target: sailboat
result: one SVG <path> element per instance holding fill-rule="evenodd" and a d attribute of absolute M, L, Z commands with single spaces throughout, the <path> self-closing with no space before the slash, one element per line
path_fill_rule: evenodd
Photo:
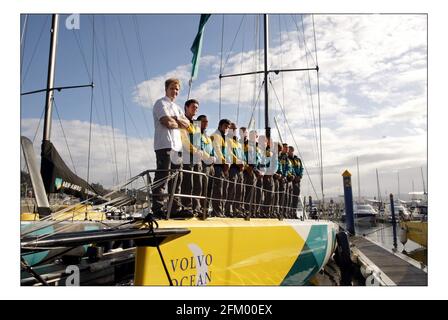
<path fill-rule="evenodd" d="M 411 201 L 414 205 L 409 218 L 400 222 L 400 226 L 406 234 L 406 237 L 411 240 L 426 248 L 428 247 L 428 201 L 424 178 L 423 173 L 423 169 L 421 168 L 422 183 L 423 187 L 423 192 L 410 192 L 409 194 L 414 197 L 418 196 L 422 196 L 424 197 L 420 200 L 415 199 Z"/>
<path fill-rule="evenodd" d="M 153 220 L 150 215 L 144 220 L 136 220 L 124 228 L 116 230 L 100 230 L 73 232 L 67 235 L 48 236 L 45 240 L 41 241 L 30 238 L 22 240 L 22 247 L 37 250 L 46 250 L 54 248 L 80 246 L 117 239 L 136 240 L 134 285 L 141 286 L 162 285 L 187 286 L 238 286 L 242 285 L 287 286 L 306 285 L 313 276 L 323 268 L 335 251 L 338 226 L 333 222 L 322 220 L 271 218 L 252 218 L 249 211 L 244 218 L 207 217 L 205 213 L 202 218 L 194 218 L 186 220 Z M 268 70 L 268 15 L 264 15 L 264 56 L 265 112 L 266 134 L 269 138 L 270 130 L 268 116 L 268 74 L 275 71 Z M 144 175 L 155 170 L 148 170 Z M 175 194 L 171 194 L 170 201 Z"/>
<path fill-rule="evenodd" d="M 27 212 L 21 212 L 21 239 L 23 244 L 21 258 L 28 267 L 37 266 L 54 261 L 54 259 L 63 257 L 82 257 L 89 251 L 87 246 L 79 248 L 74 247 L 70 250 L 57 248 L 53 250 L 34 250 L 26 245 L 30 240 L 36 241 L 43 240 L 53 236 L 60 236 L 64 237 L 73 232 L 80 232 L 96 230 L 100 231 L 109 228 L 114 228 L 124 221 L 110 220 L 104 204 L 109 204 L 109 209 L 117 204 L 131 200 L 124 195 L 120 197 L 102 194 L 90 184 L 70 170 L 51 141 L 52 109 L 54 90 L 60 90 L 65 88 L 55 88 L 54 83 L 56 52 L 59 23 L 59 17 L 56 13 L 52 18 L 47 83 L 48 88 L 21 94 L 23 95 L 46 91 L 45 115 L 40 168 L 34 151 L 32 141 L 25 136 L 21 136 L 21 145 L 25 162 L 28 170 L 36 203 L 35 209 Z M 67 205 L 58 205 L 56 210 L 52 210 L 48 201 L 49 195 L 54 193 L 61 193 L 74 196 L 79 200 Z"/>

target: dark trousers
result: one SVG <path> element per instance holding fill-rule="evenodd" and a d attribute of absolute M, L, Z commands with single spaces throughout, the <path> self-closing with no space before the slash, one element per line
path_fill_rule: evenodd
<path fill-rule="evenodd" d="M 223 213 L 222 203 L 223 195 L 223 180 L 224 178 L 223 165 L 214 165 L 214 174 L 212 192 L 212 199 L 213 197 L 212 203 L 213 215 L 218 216 L 224 216 Z"/>
<path fill-rule="evenodd" d="M 293 218 L 297 218 L 297 211 L 299 202 L 300 192 L 300 181 L 293 181 L 292 186 L 292 202 L 291 206 L 293 210 Z"/>
<path fill-rule="evenodd" d="M 274 191 L 273 196 L 273 212 L 274 216 L 278 216 L 279 210 L 279 201 L 280 197 L 279 188 L 279 180 L 277 179 L 273 179 L 273 187 Z"/>
<path fill-rule="evenodd" d="M 256 176 L 255 200 L 253 212 L 256 217 L 262 217 L 263 215 L 263 208 L 262 203 L 263 205 L 263 176 Z"/>
<path fill-rule="evenodd" d="M 244 200 L 244 195 L 243 176 L 243 172 L 238 169 L 236 173 L 237 178 L 236 181 L 236 187 L 235 198 L 234 196 L 235 202 L 233 208 L 237 210 L 238 211 L 243 211 L 242 208 Z"/>
<path fill-rule="evenodd" d="M 225 181 L 223 190 L 226 195 L 225 214 L 231 216 L 236 213 L 235 209 L 238 209 L 240 205 L 237 201 L 241 201 L 241 197 L 242 191 L 241 193 L 242 185 L 241 187 L 242 177 L 241 173 L 238 167 L 232 165 L 229 170 L 229 175 L 228 173 L 227 181 Z"/>
<path fill-rule="evenodd" d="M 250 212 L 249 211 L 251 207 L 251 203 L 255 201 L 255 190 L 254 185 L 256 181 L 256 179 L 255 174 L 251 171 L 246 170 L 243 172 L 244 194 L 244 201 L 245 203 L 244 208 L 246 212 Z M 252 211 L 250 215 L 253 215 Z"/>
<path fill-rule="evenodd" d="M 287 184 L 285 179 L 283 178 L 282 177 L 279 181 L 279 194 L 278 192 L 279 200 L 278 204 L 279 206 L 279 214 L 283 217 L 285 217 L 287 200 L 287 193 L 286 195 L 287 189 Z"/>
<path fill-rule="evenodd" d="M 202 193 L 202 182 L 201 175 L 184 172 L 183 173 L 181 192 L 184 195 L 189 195 L 200 196 Z M 182 197 L 181 202 L 182 206 L 187 209 L 191 209 L 195 211 L 200 211 L 201 207 L 200 200 L 196 198 L 186 197 Z M 197 172 L 202 172 L 201 164 L 184 164 L 182 169 Z"/>
<path fill-rule="evenodd" d="M 206 174 L 206 176 L 201 176 L 202 182 L 201 196 L 205 196 L 207 199 L 207 204 L 206 201 L 201 199 L 200 204 L 201 202 L 201 207 L 203 210 L 206 206 L 207 208 L 207 213 L 208 211 L 209 203 L 208 199 L 210 199 L 212 192 L 211 194 L 212 188 L 212 178 L 209 176 L 212 176 L 214 171 L 212 165 L 207 165 L 203 163 L 202 166 L 202 172 Z"/>
<path fill-rule="evenodd" d="M 272 215 L 274 200 L 274 198 L 273 194 L 274 188 L 273 177 L 270 175 L 265 175 L 263 178 L 263 200 L 264 208 L 263 206 L 262 212 L 264 213 L 265 217 L 268 217 Z"/>
<path fill-rule="evenodd" d="M 290 218 L 291 214 L 291 210 L 292 192 L 292 184 L 290 181 L 286 180 L 285 185 L 285 204 L 284 217 Z"/>
<path fill-rule="evenodd" d="M 171 157 L 170 155 L 171 149 L 161 149 L 155 151 L 156 155 L 156 164 L 157 170 L 181 169 L 183 164 L 176 164 L 171 161 Z M 152 189 L 153 197 L 152 209 L 153 213 L 158 213 L 162 210 L 164 202 L 164 196 L 157 196 L 157 194 L 164 193 L 166 185 L 166 181 L 158 186 L 157 186 Z M 171 179 L 168 184 L 168 194 L 171 194 L 174 188 L 174 193 L 179 193 L 182 179 L 181 173 L 179 173 L 177 183 L 174 187 L 174 179 Z M 170 173 L 166 171 L 156 171 L 154 179 L 154 183 L 158 185 L 158 181 L 167 177 Z M 179 200 L 175 198 L 173 201 L 172 211 L 174 212 L 178 210 L 180 206 Z"/>

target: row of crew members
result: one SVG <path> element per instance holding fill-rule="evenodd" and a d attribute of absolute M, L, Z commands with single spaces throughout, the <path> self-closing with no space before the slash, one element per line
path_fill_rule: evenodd
<path fill-rule="evenodd" d="M 294 148 L 286 145 L 274 144 L 278 149 L 278 157 L 272 157 L 270 141 L 266 141 L 264 135 L 259 138 L 267 148 L 260 148 L 256 131 L 248 132 L 246 128 L 240 128 L 240 140 L 238 138 L 236 125 L 227 119 L 219 120 L 218 129 L 209 137 L 207 133 L 208 121 L 206 115 L 200 115 L 196 120 L 200 122 L 200 128 L 196 126 L 194 120 L 199 108 L 199 102 L 193 98 L 185 102 L 183 114 L 174 102 L 180 88 L 180 82 L 176 79 L 168 79 L 165 83 L 166 96 L 155 103 L 153 112 L 155 127 L 155 149 L 157 161 L 157 169 L 181 169 L 205 173 L 211 179 L 184 171 L 176 186 L 170 179 L 169 191 L 180 192 L 184 195 L 194 195 L 212 198 L 212 216 L 231 216 L 240 217 L 245 216 L 244 212 L 251 212 L 252 216 L 269 217 L 277 216 L 294 217 L 299 200 L 300 190 L 300 182 L 303 172 L 303 167 L 299 158 L 294 155 Z M 174 198 L 171 216 L 183 218 L 201 214 L 202 209 L 206 204 L 205 200 L 183 196 L 180 201 Z M 163 199 L 159 194 L 163 193 L 165 182 L 153 188 L 153 212 L 156 217 L 163 217 L 167 213 L 162 211 Z M 155 183 L 167 177 L 168 173 L 156 171 Z M 271 161 L 275 162 L 272 167 Z"/>
<path fill-rule="evenodd" d="M 262 136 L 264 147 L 267 142 L 266 148 L 259 148 L 257 132 L 252 130 L 248 135 L 247 128 L 240 128 L 241 139 L 238 139 L 236 124 L 227 119 L 220 120 L 217 130 L 209 137 L 206 132 L 208 121 L 206 115 L 200 115 L 197 119 L 201 124 L 200 144 L 193 141 L 198 129 L 194 127 L 193 120 L 198 104 L 196 100 L 188 100 L 185 106 L 186 115 L 192 124 L 183 133 L 184 151 L 188 155 L 184 169 L 205 173 L 212 178 L 205 188 L 206 179 L 198 175 L 184 174 L 181 193 L 211 197 L 212 210 L 211 215 L 221 217 L 228 216 L 241 217 L 245 216 L 245 212 L 251 212 L 254 216 L 269 217 L 282 215 L 293 218 L 298 204 L 300 192 L 300 180 L 302 176 L 303 169 L 300 159 L 294 155 L 294 149 L 291 145 L 288 150 L 288 144 L 278 145 L 278 158 L 274 159 L 274 171 L 270 163 L 275 154 L 271 154 L 269 142 Z M 194 198 L 183 198 L 182 204 L 186 208 L 191 208 L 193 213 L 200 214 L 204 202 Z M 199 153 L 203 161 L 198 163 L 194 158 Z"/>

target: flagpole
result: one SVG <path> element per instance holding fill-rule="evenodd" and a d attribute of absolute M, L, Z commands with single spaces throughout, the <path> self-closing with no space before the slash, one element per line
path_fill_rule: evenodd
<path fill-rule="evenodd" d="M 188 100 L 190 99 L 190 95 L 192 86 L 193 79 L 191 78 L 190 77 L 189 84 L 189 89 L 187 99 Z"/>
<path fill-rule="evenodd" d="M 189 85 L 188 99 L 189 99 L 191 92 L 191 90 L 193 79 L 197 77 L 198 67 L 199 63 L 199 59 L 201 51 L 202 41 L 202 37 L 204 29 L 205 24 L 209 18 L 211 14 L 202 14 L 201 17 L 199 25 L 198 32 L 196 36 L 192 46 L 190 49 L 191 50 L 193 54 L 192 63 L 192 70 Z"/>

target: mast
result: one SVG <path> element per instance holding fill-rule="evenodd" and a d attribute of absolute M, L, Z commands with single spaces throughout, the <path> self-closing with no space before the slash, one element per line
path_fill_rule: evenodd
<path fill-rule="evenodd" d="M 360 182 L 359 165 L 359 159 L 357 156 L 356 160 L 357 158 L 357 172 L 358 188 L 358 202 L 361 203 L 361 199 Z"/>
<path fill-rule="evenodd" d="M 426 194 L 426 190 L 424 177 L 423 173 L 423 169 L 421 166 L 421 172 L 423 187 L 423 192 L 425 196 Z"/>
<path fill-rule="evenodd" d="M 377 185 L 377 189 L 378 201 L 380 201 L 380 204 L 382 202 L 381 197 L 380 189 L 379 180 L 378 171 L 376 168 L 376 173 Z"/>
<path fill-rule="evenodd" d="M 400 183 L 399 172 L 397 171 L 398 188 L 397 192 L 398 191 L 397 201 L 398 200 L 400 199 Z"/>
<path fill-rule="evenodd" d="M 265 134 L 267 139 L 270 139 L 271 135 L 271 131 L 269 126 L 268 95 L 268 55 L 269 46 L 268 33 L 269 32 L 268 27 L 268 15 L 264 13 L 264 85 L 265 119 Z"/>
<path fill-rule="evenodd" d="M 52 107 L 54 93 L 53 89 L 54 87 L 55 67 L 56 57 L 57 41 L 59 14 L 53 14 L 52 19 L 51 35 L 49 56 L 48 75 L 47 80 L 46 99 L 44 125 L 43 141 L 50 141 L 51 131 Z"/>

